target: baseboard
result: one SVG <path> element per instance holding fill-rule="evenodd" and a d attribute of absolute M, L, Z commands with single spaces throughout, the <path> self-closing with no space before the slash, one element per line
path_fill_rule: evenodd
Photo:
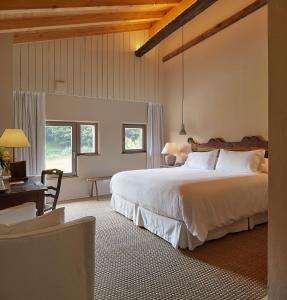
<path fill-rule="evenodd" d="M 84 197 L 72 199 L 68 199 L 60 200 L 59 199 L 58 204 L 62 204 L 75 202 L 86 201 L 94 200 L 97 201 L 95 195 L 94 197 L 90 198 L 92 197 Z M 111 198 L 111 194 L 102 194 L 104 195 L 99 195 L 99 201 L 104 199 Z"/>

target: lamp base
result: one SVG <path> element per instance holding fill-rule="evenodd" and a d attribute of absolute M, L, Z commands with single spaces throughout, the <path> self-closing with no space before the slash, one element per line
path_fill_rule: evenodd
<path fill-rule="evenodd" d="M 22 161 L 18 162 L 10 163 L 10 168 L 11 176 L 9 179 L 10 182 L 21 181 L 25 181 L 28 179 L 26 175 L 26 161 Z"/>
<path fill-rule="evenodd" d="M 176 156 L 171 154 L 169 154 L 165 156 L 165 161 L 168 166 L 174 166 L 174 165 L 176 161 Z"/>

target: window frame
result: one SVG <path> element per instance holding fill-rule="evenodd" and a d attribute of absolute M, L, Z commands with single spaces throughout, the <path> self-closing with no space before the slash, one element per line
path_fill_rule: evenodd
<path fill-rule="evenodd" d="M 72 177 L 77 176 L 78 168 L 77 170 L 78 165 L 77 158 L 79 156 L 90 156 L 99 155 L 99 136 L 98 129 L 99 127 L 97 122 L 81 122 L 59 121 L 54 121 L 46 120 L 45 125 L 45 129 L 47 125 L 48 126 L 71 126 L 72 128 L 72 172 L 62 174 L 66 177 Z M 95 127 L 95 145 L 96 147 L 95 152 L 87 153 L 81 153 L 80 150 L 81 145 L 80 144 L 80 125 L 94 125 Z M 45 164 L 46 162 L 46 156 L 45 158 Z M 45 140 L 45 145 L 46 143 L 46 138 Z"/>
<path fill-rule="evenodd" d="M 98 136 L 99 138 L 98 129 L 98 123 L 92 122 L 76 122 L 77 126 L 77 155 L 80 156 L 90 156 L 99 155 L 99 148 L 98 143 L 99 145 L 99 141 Z M 81 152 L 81 142 L 80 129 L 81 125 L 91 125 L 95 126 L 95 137 L 94 135 L 95 141 L 95 150 L 94 152 L 90 152 L 84 153 L 86 152 Z"/>
<path fill-rule="evenodd" d="M 122 153 L 125 154 L 146 153 L 147 136 L 146 135 L 146 124 L 139 124 L 125 123 L 123 124 L 122 125 Z M 143 131 L 143 145 L 142 149 L 125 149 L 125 129 L 128 128 L 141 128 Z"/>
<path fill-rule="evenodd" d="M 72 127 L 72 172 L 67 173 L 67 172 L 62 175 L 66 176 L 77 176 L 77 162 L 76 155 L 77 147 L 76 124 L 75 122 L 57 121 L 46 121 L 45 127 L 46 129 L 46 126 L 68 126 Z M 45 140 L 45 148 L 46 146 L 46 138 Z M 45 164 L 46 162 L 46 156 L 45 158 Z"/>

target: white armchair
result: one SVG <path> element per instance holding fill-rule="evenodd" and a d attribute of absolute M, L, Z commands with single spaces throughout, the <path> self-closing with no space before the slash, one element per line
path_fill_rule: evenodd
<path fill-rule="evenodd" d="M 35 231 L 28 233 L 0 236 L 0 299 L 7 300 L 90 300 L 94 299 L 95 257 L 95 217 L 86 217 L 75 221 Z"/>

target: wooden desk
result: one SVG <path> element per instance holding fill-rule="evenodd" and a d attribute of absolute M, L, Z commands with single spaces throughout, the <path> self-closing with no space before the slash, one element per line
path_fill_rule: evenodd
<path fill-rule="evenodd" d="M 45 198 L 44 193 L 46 188 L 43 184 L 34 182 L 32 178 L 29 178 L 26 182 L 22 184 L 12 185 L 7 181 L 5 181 L 5 184 L 8 189 L 5 193 L 0 193 L 0 210 L 19 205 L 28 202 L 35 202 L 37 210 L 37 215 L 43 215 L 44 211 L 45 203 Z"/>

